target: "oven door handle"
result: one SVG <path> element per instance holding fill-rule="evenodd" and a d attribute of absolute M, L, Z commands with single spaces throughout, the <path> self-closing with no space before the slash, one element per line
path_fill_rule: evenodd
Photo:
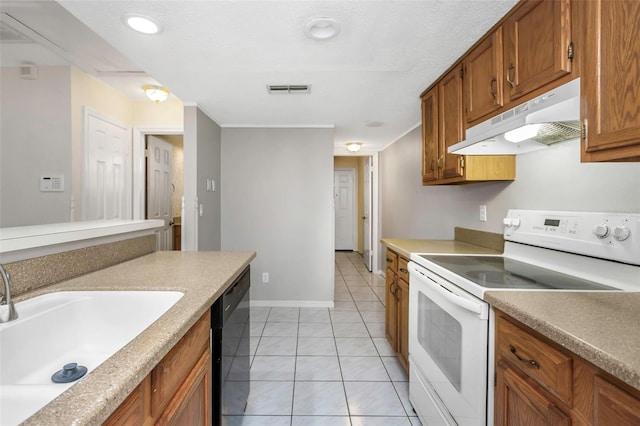
<path fill-rule="evenodd" d="M 409 263 L 408 267 L 410 271 L 416 273 L 418 279 L 431 288 L 441 296 L 455 305 L 473 313 L 480 315 L 482 315 L 484 310 L 484 305 L 481 303 L 474 303 L 474 302 L 459 296 L 446 289 L 434 280 L 427 276 L 415 267 L 413 264 Z"/>

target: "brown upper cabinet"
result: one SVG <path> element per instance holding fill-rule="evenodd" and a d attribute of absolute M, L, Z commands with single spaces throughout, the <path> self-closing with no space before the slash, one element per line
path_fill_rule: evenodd
<path fill-rule="evenodd" d="M 462 82 L 462 66 L 458 65 L 442 78 L 438 86 L 439 130 L 439 149 L 438 166 L 441 171 L 440 176 L 442 179 L 453 178 L 455 179 L 463 177 L 463 156 L 447 153 L 447 148 L 463 140 L 465 136 Z"/>
<path fill-rule="evenodd" d="M 506 103 L 516 100 L 525 95 L 544 87 L 558 79 L 571 73 L 572 60 L 574 55 L 573 50 L 571 27 L 571 5 L 570 0 L 529 0 L 521 3 L 505 22 L 504 76 Z"/>
<path fill-rule="evenodd" d="M 464 75 L 464 92 L 467 128 L 490 117 L 494 113 L 508 109 L 525 100 L 520 98 L 528 94 L 537 95 L 567 81 L 571 76 L 574 44 L 572 40 L 570 0 L 529 0 L 522 3 L 497 27 L 468 53 L 463 57 Z M 562 77 L 570 77 L 557 81 Z"/>
<path fill-rule="evenodd" d="M 582 158 L 583 162 L 624 160 L 631 161 L 640 161 L 640 2 L 633 0 L 608 1 L 604 0 L 589 0 L 581 4 L 584 8 L 585 21 L 583 25 L 584 49 L 581 77 L 581 117 L 583 125 Z"/>
<path fill-rule="evenodd" d="M 503 48 L 502 27 L 498 27 L 494 33 L 483 41 L 464 58 L 464 88 L 466 116 L 467 123 L 471 123 L 499 109 L 504 105 L 503 94 Z"/>
<path fill-rule="evenodd" d="M 640 103 L 638 99 L 640 76 L 640 0 L 522 0 L 442 76 L 421 95 L 423 128 L 423 185 L 454 184 L 476 181 L 508 180 L 508 170 L 513 169 L 515 179 L 515 160 L 507 160 L 507 156 L 463 156 L 447 154 L 447 147 L 463 140 L 467 129 L 576 78 L 581 77 L 582 162 L 613 161 L 640 161 Z"/>
<path fill-rule="evenodd" d="M 447 153 L 447 148 L 465 139 L 465 125 L 463 95 L 463 66 L 461 62 L 453 68 L 433 87 L 422 95 L 422 121 L 423 151 L 422 176 L 424 185 L 447 184 L 456 184 L 496 180 L 515 180 L 515 156 L 465 156 Z"/>

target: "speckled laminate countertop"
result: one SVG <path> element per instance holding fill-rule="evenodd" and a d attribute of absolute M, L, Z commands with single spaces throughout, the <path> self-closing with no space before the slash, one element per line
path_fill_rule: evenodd
<path fill-rule="evenodd" d="M 487 292 L 483 298 L 493 306 L 544 335 L 569 350 L 637 389 L 640 389 L 640 332 L 638 328 L 640 321 L 640 293 L 617 292 L 528 292 L 508 291 L 510 292 Z"/>
<path fill-rule="evenodd" d="M 496 250 L 461 241 L 451 240 L 406 239 L 398 239 L 384 238 L 380 241 L 391 249 L 404 256 L 409 259 L 412 253 L 438 253 L 461 254 L 501 254 L 501 251 Z"/>
<path fill-rule="evenodd" d="M 256 255 L 252 252 L 157 252 L 30 293 L 16 300 L 56 291 L 115 290 L 168 290 L 184 292 L 184 296 L 169 310 L 136 338 L 74 385 L 23 423 L 30 426 L 47 424 L 66 425 L 97 425 L 102 423 L 152 370 L 157 364 L 239 275 Z"/>

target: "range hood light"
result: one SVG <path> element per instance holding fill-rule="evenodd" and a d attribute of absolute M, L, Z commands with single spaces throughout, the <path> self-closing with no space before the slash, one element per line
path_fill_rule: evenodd
<path fill-rule="evenodd" d="M 529 124 L 507 132 L 506 132 L 504 136 L 506 140 L 516 143 L 529 139 L 534 138 L 538 133 L 541 124 Z"/>
<path fill-rule="evenodd" d="M 447 148 L 448 153 L 463 155 L 511 155 L 520 154 L 544 148 L 551 144 L 580 137 L 580 79 L 577 78 L 533 99 L 527 101 L 471 127 L 466 130 L 466 139 Z"/>

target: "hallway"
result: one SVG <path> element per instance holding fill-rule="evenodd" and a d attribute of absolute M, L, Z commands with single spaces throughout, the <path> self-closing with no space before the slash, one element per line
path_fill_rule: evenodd
<path fill-rule="evenodd" d="M 300 426 L 305 425 L 410 426 L 420 424 L 408 400 L 408 379 L 385 338 L 384 321 L 384 278 L 368 272 L 362 262 L 362 257 L 357 253 L 336 252 L 335 289 L 335 305 L 334 309 L 318 308 L 252 308 L 251 313 L 251 392 L 244 416 L 225 416 L 228 425 Z"/>

